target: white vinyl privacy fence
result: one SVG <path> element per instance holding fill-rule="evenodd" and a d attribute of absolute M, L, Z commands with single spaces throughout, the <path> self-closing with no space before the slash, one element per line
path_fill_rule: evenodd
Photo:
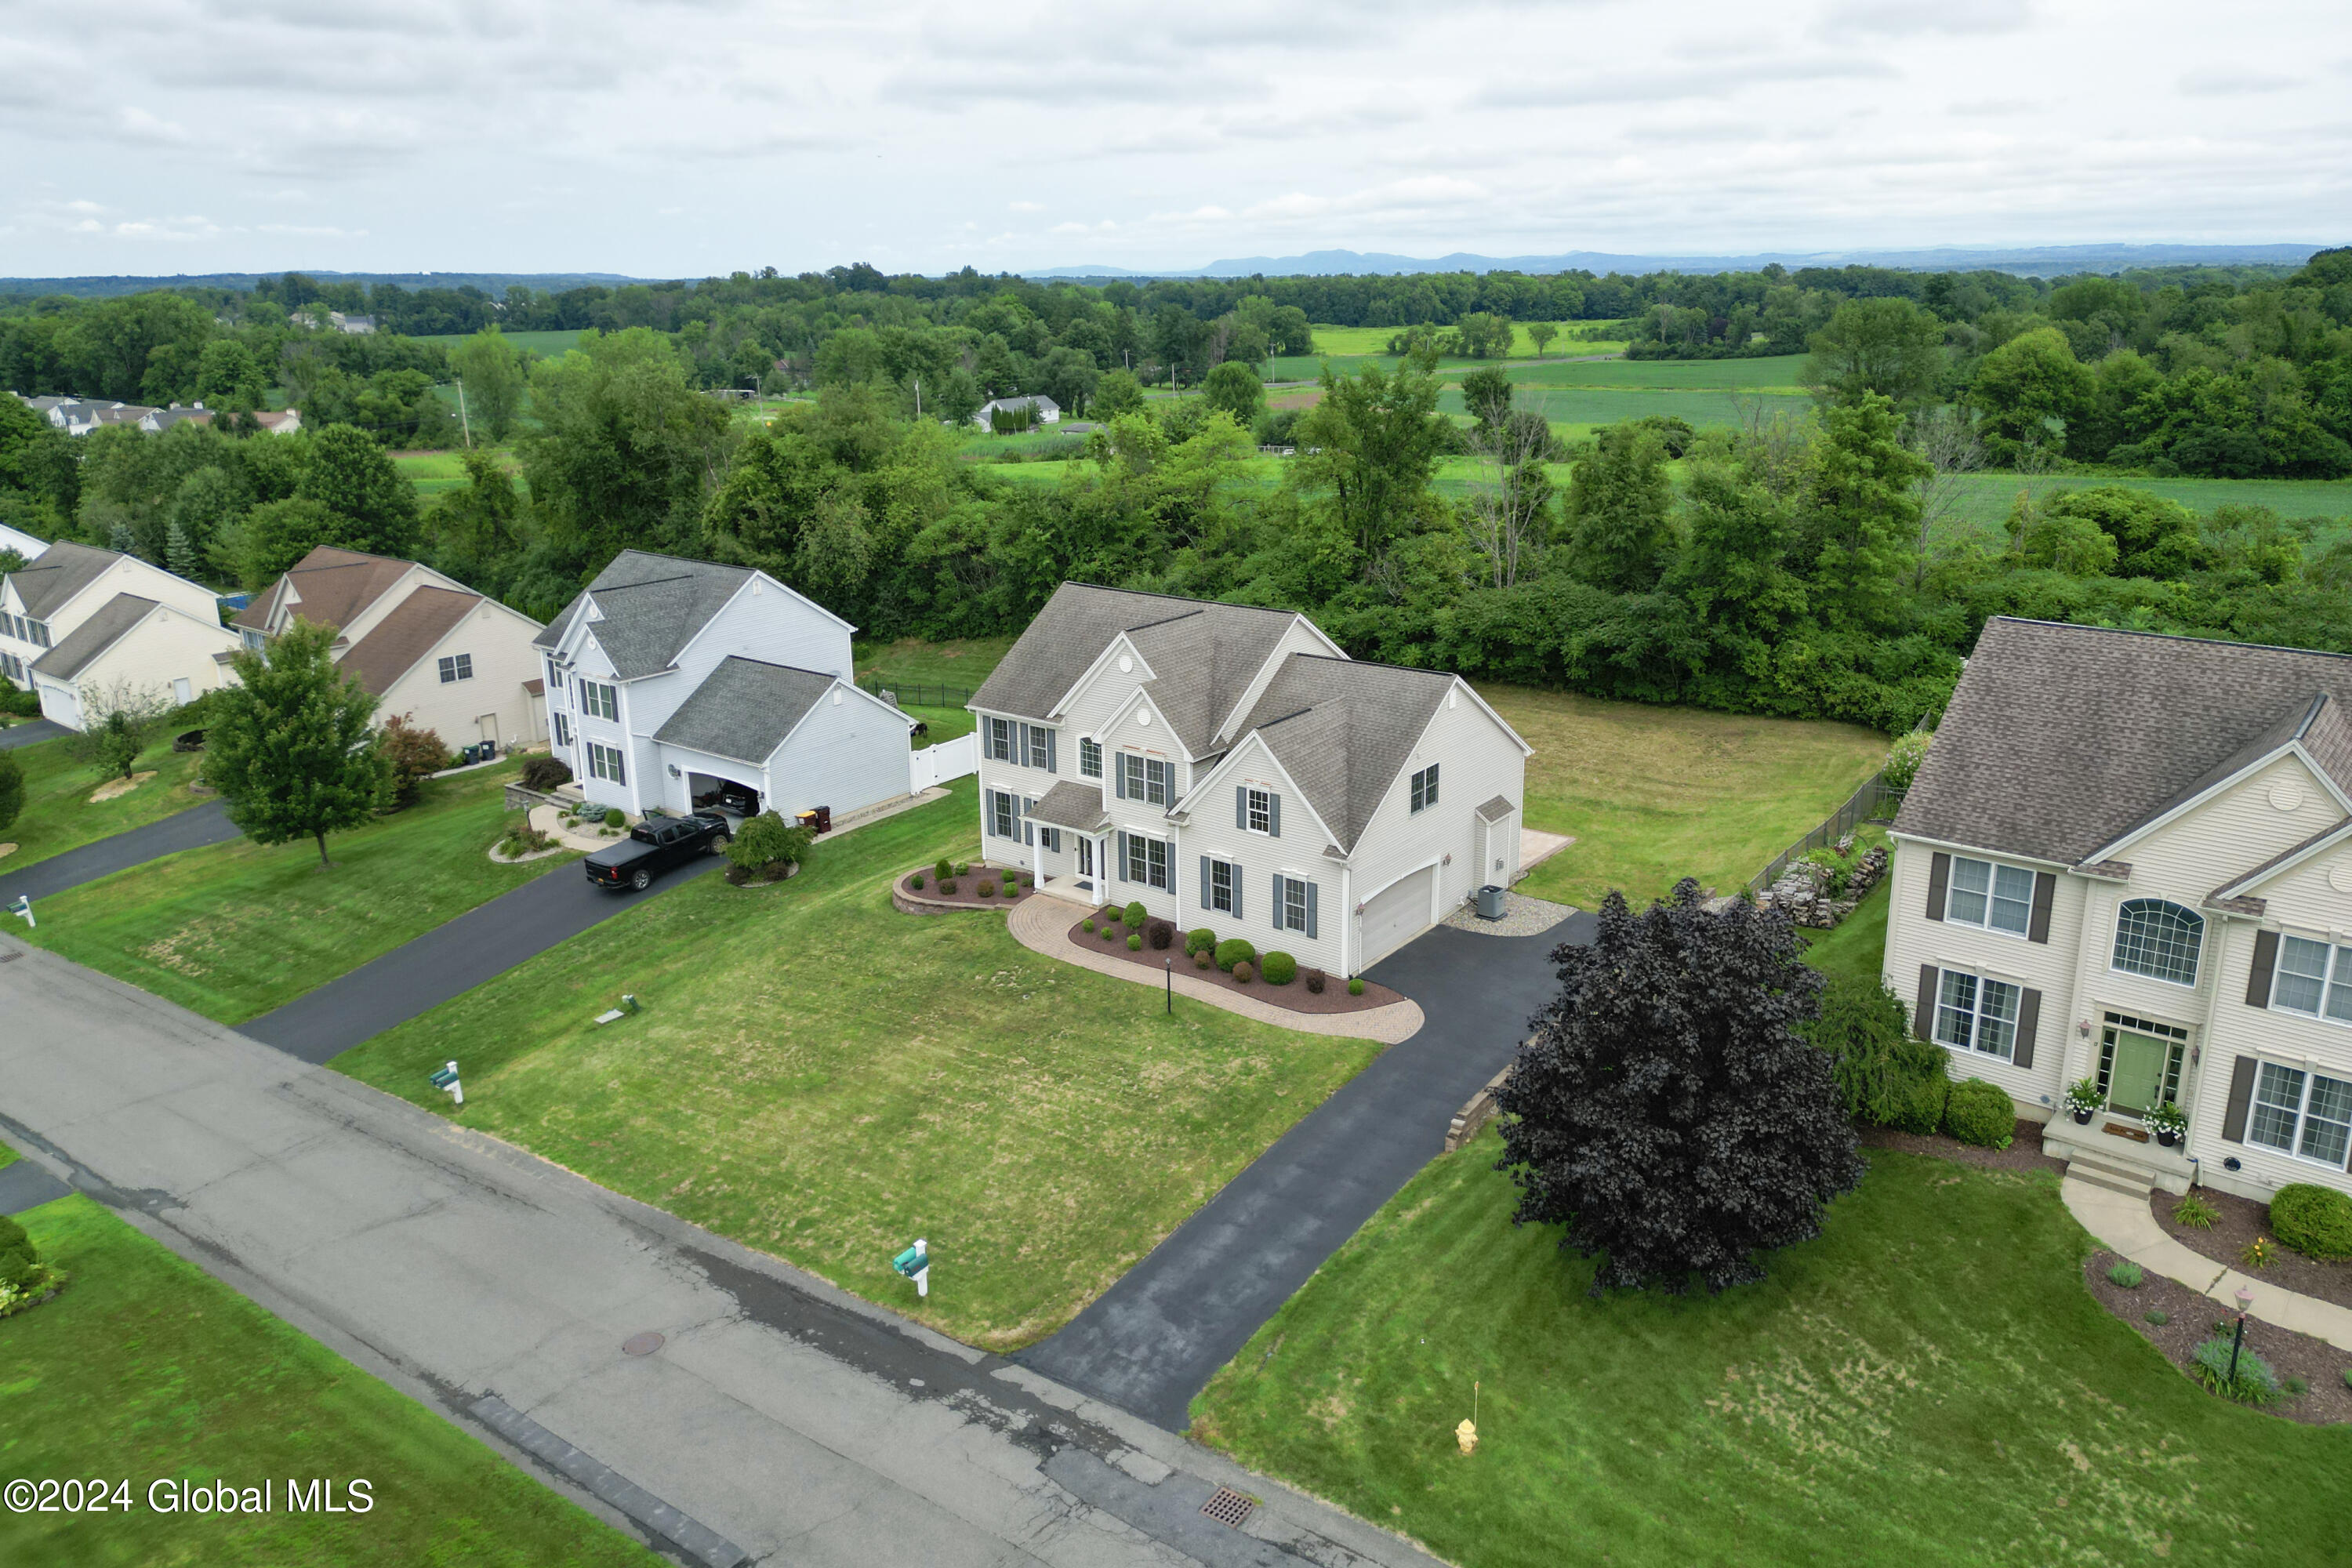
<path fill-rule="evenodd" d="M 914 794 L 977 772 L 979 754 L 979 738 L 976 732 L 910 752 L 909 794 Z"/>

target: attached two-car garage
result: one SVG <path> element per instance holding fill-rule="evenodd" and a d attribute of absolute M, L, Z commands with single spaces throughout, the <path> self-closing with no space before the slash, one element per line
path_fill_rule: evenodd
<path fill-rule="evenodd" d="M 1360 950 L 1358 970 L 1365 970 L 1432 926 L 1437 868 L 1433 864 L 1402 877 L 1367 900 L 1360 919 Z"/>

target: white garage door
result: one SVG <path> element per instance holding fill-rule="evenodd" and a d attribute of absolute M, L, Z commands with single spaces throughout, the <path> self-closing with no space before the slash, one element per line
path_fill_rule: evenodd
<path fill-rule="evenodd" d="M 1429 926 L 1435 867 L 1428 867 L 1398 880 L 1369 900 L 1361 917 L 1362 950 L 1361 968 L 1369 968 Z"/>

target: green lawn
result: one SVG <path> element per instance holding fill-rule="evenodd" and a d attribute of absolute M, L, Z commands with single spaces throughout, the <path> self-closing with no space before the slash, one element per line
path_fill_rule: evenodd
<path fill-rule="evenodd" d="M 2225 1405 L 2200 1392 L 2083 1288 L 2078 1265 L 2093 1243 L 2060 1205 L 2053 1180 L 1880 1152 L 1862 1187 L 1833 1205 L 1824 1237 L 1773 1256 L 1768 1281 L 1717 1296 L 1587 1295 L 1593 1266 L 1557 1250 L 1558 1230 L 1509 1225 L 1515 1189 L 1492 1165 L 1502 1147 L 1493 1132 L 1423 1170 L 1286 1305 L 1194 1402 L 1192 1432 L 1247 1462 L 1409 1535 L 1465 1568 L 1549 1568 L 1555 1564 L 1958 1564 L 2174 1563 L 2300 1565 L 2343 1560 L 2341 1510 L 2352 1429 L 2307 1427 Z M 1470 1411 L 1477 1380 L 1479 1451 L 1461 1456 L 1453 1429 Z"/>
<path fill-rule="evenodd" d="M 922 749 L 959 738 L 972 731 L 976 726 L 974 716 L 967 709 L 902 703 L 902 710 L 926 722 L 928 729 L 924 734 L 910 736 L 910 749 Z"/>
<path fill-rule="evenodd" d="M 1481 685 L 1480 691 L 1536 750 L 1527 768 L 1525 821 L 1530 827 L 1574 836 L 1578 842 L 1534 871 L 1519 890 L 1590 909 L 1612 887 L 1638 903 L 1663 895 L 1685 874 L 1727 893 L 1734 890 L 1843 804 L 1885 759 L 1887 738 L 1858 726 L 1647 706 L 1508 686 Z"/>
<path fill-rule="evenodd" d="M 322 869 L 311 842 L 264 847 L 244 839 L 173 856 L 44 900 L 28 940 L 231 1026 L 259 1016 L 567 861 L 561 858 L 502 867 L 486 858 L 506 818 L 500 788 L 513 769 L 494 768 L 430 784 L 421 804 L 357 831 L 329 837 L 333 867 Z"/>
<path fill-rule="evenodd" d="M 1865 981 L 1882 979 L 1890 902 L 1891 876 L 1872 890 L 1845 921 L 1830 931 L 1808 933 L 1805 962 L 1831 977 L 1848 976 Z"/>
<path fill-rule="evenodd" d="M 460 449 L 401 451 L 392 455 L 394 468 L 410 479 L 421 497 L 428 500 L 462 487 L 467 482 Z M 497 457 L 501 466 L 516 478 L 519 488 L 528 490 L 521 479 L 520 462 L 509 448 L 484 447 Z"/>
<path fill-rule="evenodd" d="M 562 330 L 509 331 L 502 330 L 502 335 L 507 342 L 531 353 L 552 357 L 567 353 L 576 344 L 581 330 Z M 453 348 L 465 342 L 473 334 L 429 334 L 419 338 L 418 342 L 436 343 L 446 348 Z"/>
<path fill-rule="evenodd" d="M 911 638 L 890 642 L 859 642 L 853 652 L 856 678 L 861 686 L 877 684 L 900 691 L 903 700 L 929 708 L 961 707 L 963 693 L 977 689 L 1003 658 L 1014 639 L 1007 637 L 930 642 Z"/>
<path fill-rule="evenodd" d="M 0 1562 L 30 1565 L 204 1564 L 206 1568 L 446 1564 L 658 1565 L 655 1554 L 548 1489 L 440 1416 L 359 1370 L 79 1194 L 19 1216 L 45 1258 L 73 1276 L 57 1300 L 0 1323 L 0 1477 L 129 1480 L 130 1511 L 0 1513 Z M 146 1506 L 152 1480 L 276 1487 L 274 1513 L 167 1514 Z M 285 1489 L 292 1478 L 369 1480 L 373 1505 L 366 1513 L 289 1513 Z"/>
<path fill-rule="evenodd" d="M 198 804 L 189 786 L 196 777 L 201 759 L 197 752 L 173 752 L 168 734 L 149 746 L 134 765 L 134 773 L 153 772 L 156 775 L 113 800 L 93 803 L 89 797 L 107 782 L 95 767 L 74 759 L 70 737 L 22 747 L 12 753 L 25 770 L 26 803 L 16 821 L 0 833 L 0 842 L 14 842 L 16 850 L 0 858 L 2 875 L 89 842 L 151 823 Z"/>
<path fill-rule="evenodd" d="M 1039 957 L 1013 942 L 997 914 L 907 917 L 887 900 L 891 877 L 942 855 L 974 858 L 978 846 L 974 784 L 965 779 L 948 799 L 818 844 L 800 876 L 775 888 L 735 889 L 715 876 L 677 888 L 335 1059 L 338 1069 L 801 1267 L 971 1343 L 1007 1351 L 1048 1334 L 1115 1280 L 1284 1131 L 1377 1055 L 1373 1044 L 1296 1034 L 1186 1002 L 1167 1017 L 1160 992 Z M 889 1270 L 888 1258 L 920 1236 L 938 1260 L 927 1302 Z M 453 1055 L 465 1060 L 467 1100 L 457 1110 L 429 1088 L 427 1071 Z M 589 1021 L 625 990 L 640 996 L 645 1013 L 604 1029 Z"/>
<path fill-rule="evenodd" d="M 1946 529 L 1952 533 L 1969 531 L 1993 546 L 2006 545 L 2005 521 L 2021 490 L 2030 482 L 2036 494 L 2045 498 L 2060 490 L 2110 484 L 2154 493 L 2203 515 L 2224 504 L 2266 505 L 2285 519 L 2323 518 L 2339 527 L 2352 521 L 2352 480 L 2231 479 L 2088 475 L 2040 476 L 2029 481 L 2014 474 L 1995 472 L 1965 476 L 1957 514 Z"/>

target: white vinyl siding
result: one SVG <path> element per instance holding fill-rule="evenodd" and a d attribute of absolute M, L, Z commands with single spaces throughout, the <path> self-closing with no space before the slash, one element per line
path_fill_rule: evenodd
<path fill-rule="evenodd" d="M 1952 860 L 1945 915 L 1946 921 L 2023 936 L 2029 930 L 2035 875 L 2028 869 L 1956 856 Z"/>

